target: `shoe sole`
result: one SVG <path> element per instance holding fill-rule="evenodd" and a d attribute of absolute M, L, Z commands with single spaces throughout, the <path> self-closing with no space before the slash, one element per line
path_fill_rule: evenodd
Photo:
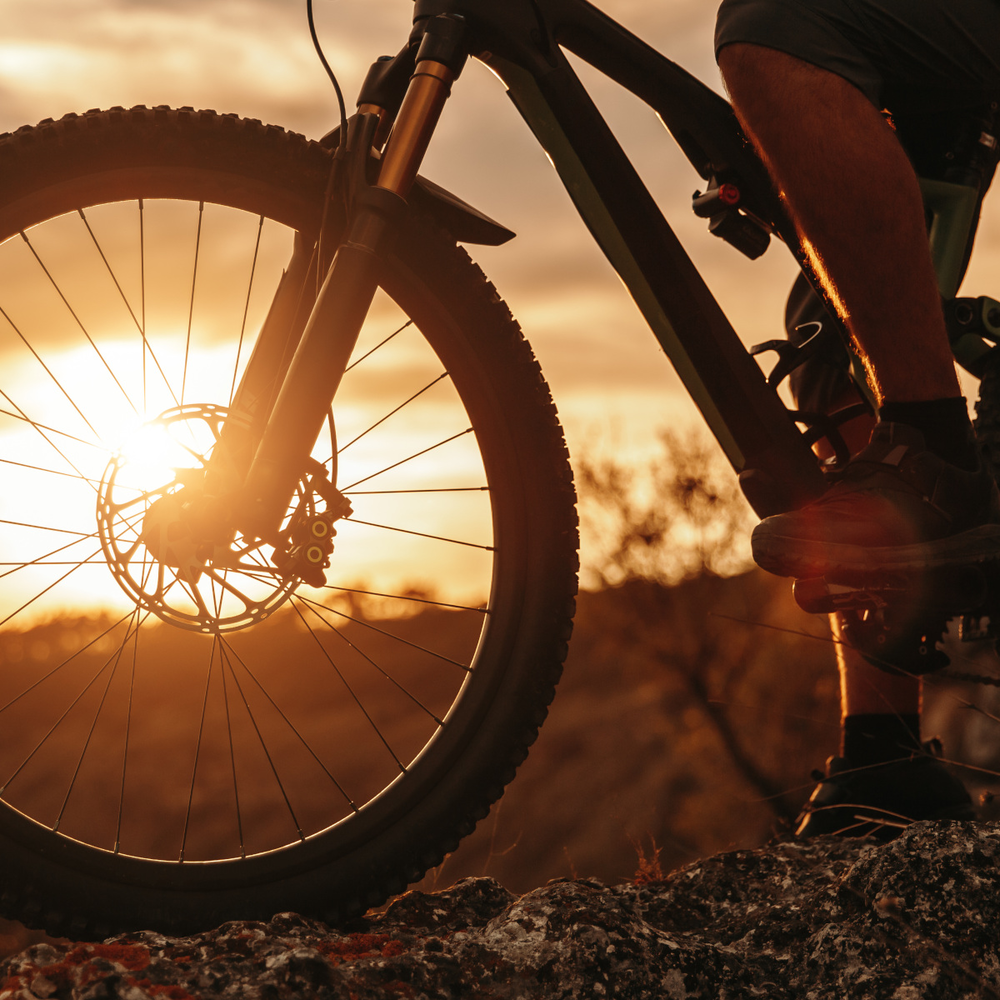
<path fill-rule="evenodd" d="M 752 557 L 760 567 L 776 575 L 803 579 L 821 577 L 832 583 L 859 585 L 875 582 L 884 583 L 893 576 L 903 579 L 925 571 L 945 567 L 973 566 L 1000 560 L 1000 525 L 986 525 L 936 541 L 891 547 L 871 547 L 810 541 L 774 534 L 761 523 L 752 535 Z"/>

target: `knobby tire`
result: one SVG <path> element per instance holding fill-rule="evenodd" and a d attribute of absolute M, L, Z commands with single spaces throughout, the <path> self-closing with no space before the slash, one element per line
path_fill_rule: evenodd
<path fill-rule="evenodd" d="M 409 218 L 383 271 L 384 302 L 372 310 L 388 331 L 360 344 L 354 395 L 334 402 L 331 428 L 315 457 L 339 465 L 338 484 L 353 499 L 354 515 L 340 522 L 330 575 L 336 577 L 339 552 L 380 553 L 371 578 L 352 568 L 333 591 L 300 590 L 250 626 L 219 636 L 188 632 L 128 605 L 94 539 L 93 494 L 120 488 L 106 468 L 139 474 L 104 441 L 129 409 L 154 415 L 193 406 L 196 417 L 158 427 L 205 430 L 245 361 L 270 293 L 257 293 L 272 232 L 315 240 L 330 166 L 329 150 L 275 127 L 207 111 L 120 108 L 40 123 L 0 139 L 0 349 L 7 357 L 0 380 L 0 458 L 6 470 L 0 545 L 2 610 L 0 712 L 6 750 L 0 761 L 0 907 L 5 915 L 58 934 L 91 939 L 136 927 L 180 934 L 289 909 L 335 922 L 356 915 L 420 878 L 471 832 L 512 778 L 547 712 L 566 652 L 575 591 L 576 531 L 572 478 L 555 408 L 533 355 L 498 294 L 462 249 L 428 217 Z M 134 563 L 124 571 L 153 588 L 158 567 L 142 547 L 141 519 L 112 505 L 102 528 Z M 482 592 L 463 594 L 447 559 L 470 551 Z M 187 605 L 191 589 L 168 574 L 155 599 Z M 226 322 L 199 320 L 201 307 L 231 290 Z M 432 616 L 444 639 L 413 631 L 421 611 Z M 238 590 L 269 576 L 257 563 L 236 579 Z M 230 599 L 224 586 L 201 582 L 218 611 Z M 363 531 L 391 534 L 391 545 L 350 540 Z M 462 420 L 421 438 L 424 426 L 456 415 Z M 364 408 L 382 394 L 388 399 L 379 418 Z M 362 757 L 378 762 L 378 780 L 364 776 Z M 276 813 L 285 826 L 252 839 Z M 153 246 L 153 225 L 162 227 L 162 257 Z M 267 790 L 254 805 L 248 778 Z M 399 363 L 379 360 L 388 349 L 401 351 Z M 346 467 L 357 452 L 371 464 Z M 389 509 L 413 520 L 391 523 Z"/>

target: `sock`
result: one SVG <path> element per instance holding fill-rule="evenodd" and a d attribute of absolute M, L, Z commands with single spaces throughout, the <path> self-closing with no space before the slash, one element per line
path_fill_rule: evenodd
<path fill-rule="evenodd" d="M 920 714 L 849 714 L 843 719 L 841 745 L 841 754 L 852 766 L 862 767 L 908 757 L 915 751 L 923 750 L 920 739 Z"/>
<path fill-rule="evenodd" d="M 949 463 L 967 471 L 975 471 L 979 466 L 978 450 L 964 397 L 953 397 L 928 401 L 908 402 L 885 402 L 879 410 L 879 420 L 886 422 L 894 422 L 909 425 L 921 431 L 931 452 Z"/>

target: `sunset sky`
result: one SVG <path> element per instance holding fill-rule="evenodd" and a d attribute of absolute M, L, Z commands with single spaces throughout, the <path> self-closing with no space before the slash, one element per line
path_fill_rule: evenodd
<path fill-rule="evenodd" d="M 524 326 L 550 380 L 573 445 L 593 440 L 642 452 L 658 426 L 692 417 L 671 370 L 612 271 L 591 243 L 549 165 L 491 75 L 473 63 L 457 87 L 423 172 L 519 233 L 506 248 L 472 250 Z M 9 129 L 74 110 L 115 105 L 189 105 L 236 112 L 318 137 L 334 122 L 335 102 L 310 45 L 302 0 L 49 0 L 1 0 L 4 30 L 0 45 L 0 126 Z M 664 210 L 745 340 L 752 343 L 778 334 L 784 297 L 793 273 L 788 255 L 777 245 L 753 265 L 709 235 L 689 211 L 689 196 L 699 180 L 650 111 L 609 83 L 596 87 L 597 98 Z M 410 0 L 317 0 L 317 18 L 323 42 L 350 102 L 372 57 L 397 50 L 406 34 Z M 715 87 L 720 87 L 711 47 L 715 4 L 704 0 L 605 0 L 604 10 Z M 973 294 L 1000 292 L 988 279 L 1000 269 L 1000 221 L 988 205 L 978 258 L 966 286 Z"/>
<path fill-rule="evenodd" d="M 493 413 L 491 393 L 479 379 L 494 355 L 433 350 L 435 325 L 406 293 L 377 296 L 313 457 L 327 464 L 353 506 L 349 513 L 309 466 L 269 544 L 256 539 L 229 502 L 224 462 L 209 461 L 247 353 L 239 331 L 259 329 L 293 242 L 269 203 L 237 212 L 213 186 L 225 172 L 193 172 L 199 186 L 189 201 L 124 192 L 119 171 L 75 213 L 64 205 L 0 246 L 0 466 L 0 668 L 0 702 L 5 737 L 0 749 L 0 797 L 32 818 L 98 847 L 184 860 L 191 815 L 207 830 L 193 858 L 230 857 L 283 844 L 299 824 L 278 773 L 288 768 L 307 803 L 321 766 L 335 807 L 317 806 L 305 829 L 319 831 L 389 786 L 444 725 L 477 725 L 510 658 L 549 656 L 544 621 L 559 629 L 570 573 L 554 568 L 570 519 L 565 490 L 519 489 L 520 472 L 550 461 L 549 441 L 513 452 L 503 434 L 470 435 L 470 414 Z M 473 62 L 456 88 L 422 172 L 519 234 L 505 248 L 470 248 L 519 319 L 547 374 L 574 454 L 608 453 L 637 464 L 656 450 L 659 429 L 693 427 L 699 418 L 630 298 L 580 222 L 553 171 L 492 74 Z M 334 94 L 311 47 L 303 0 L 0 0 L 0 132 L 94 108 L 170 105 L 237 113 L 319 138 L 338 122 Z M 795 266 L 779 243 L 755 263 L 713 237 L 689 209 L 692 191 L 703 184 L 648 107 L 597 79 L 594 96 L 713 291 L 748 344 L 776 338 Z M 371 61 L 401 48 L 409 32 L 411 0 L 316 0 L 319 32 L 350 104 Z M 712 47 L 716 0 L 601 0 L 607 12 L 720 91 Z M 967 293 L 1000 294 L 1000 197 L 988 205 Z M 614 534 L 599 527 L 583 537 L 584 586 L 595 585 L 593 553 Z M 283 830 L 260 841 L 244 840 L 242 814 L 266 827 L 277 802 Z M 244 768 L 259 776 L 255 813 L 240 813 Z M 328 572 L 284 561 L 298 549 L 330 563 Z M 215 764 L 200 765 L 203 731 L 218 752 Z M 154 842 L 128 837 L 152 816 Z M 360 792 L 345 793 L 333 773 L 347 773 Z M 634 703 L 661 696 L 643 680 Z M 347 705 L 354 730 L 328 711 Z M 431 768 L 457 745 L 449 734 Z M 684 548 L 683 524 L 668 544 Z"/>

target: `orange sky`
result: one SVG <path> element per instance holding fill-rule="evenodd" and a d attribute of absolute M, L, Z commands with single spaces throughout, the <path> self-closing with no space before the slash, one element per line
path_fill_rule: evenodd
<path fill-rule="evenodd" d="M 672 372 L 608 265 L 591 244 L 549 166 L 491 75 L 475 64 L 460 81 L 424 172 L 518 232 L 518 239 L 505 248 L 473 250 L 522 323 L 548 375 L 573 444 L 597 439 L 640 451 L 647 447 L 657 426 L 691 416 Z M 293 0 L 147 0 L 0 0 L 4 32 L 0 47 L 0 125 L 7 128 L 95 106 L 167 103 L 234 111 L 317 136 L 333 122 L 333 99 L 309 44 L 303 2 Z M 689 195 L 699 181 L 650 111 L 609 85 L 598 86 L 597 97 L 672 223 L 746 341 L 755 342 L 778 334 L 784 296 L 793 273 L 788 256 L 776 245 L 755 264 L 708 236 L 689 210 Z M 372 57 L 397 50 L 407 30 L 409 0 L 317 0 L 317 18 L 328 54 L 350 99 Z M 606 0 L 603 8 L 713 86 L 719 85 L 711 49 L 715 4 L 707 0 Z M 1000 292 L 988 282 L 1000 262 L 1000 212 L 988 205 L 977 259 L 965 287 L 975 294 Z"/>
<path fill-rule="evenodd" d="M 18 702 L 25 728 L 14 731 L 7 720 L 0 763 L 26 752 L 25 764 L 48 739 L 46 731 L 59 731 L 44 753 L 50 757 L 65 753 L 81 731 L 81 751 L 72 750 L 80 766 L 91 742 L 83 728 L 61 727 L 69 698 L 84 706 L 78 714 L 94 732 L 116 670 L 122 665 L 108 714 L 101 719 L 100 739 L 130 754 L 129 732 L 143 733 L 145 759 L 167 763 L 161 786 L 162 798 L 169 798 L 174 772 L 188 771 L 176 783 L 191 782 L 188 803 L 195 801 L 195 773 L 229 777 L 227 767 L 196 768 L 202 740 L 195 698 L 203 697 L 202 722 L 220 741 L 228 726 L 229 703 L 222 657 L 213 638 L 174 628 L 158 628 L 154 618 L 138 614 L 130 618 L 134 591 L 124 583 L 156 581 L 157 565 L 138 540 L 150 522 L 156 528 L 156 517 L 133 515 L 132 497 L 110 503 L 107 490 L 95 504 L 96 484 L 111 481 L 110 467 L 143 474 L 143 463 L 107 465 L 107 454 L 92 455 L 93 472 L 67 474 L 73 464 L 56 462 L 32 433 L 18 435 L 16 418 L 8 413 L 0 429 L 5 437 L 4 458 L 10 463 L 21 460 L 20 471 L 5 465 L 6 505 L 0 512 L 0 543 L 0 628 L 5 633 L 0 654 L 7 664 L 24 660 L 24 671 L 48 670 L 58 657 L 73 665 L 69 683 L 53 668 L 54 683 L 22 689 L 22 669 L 0 671 L 11 705 Z M 613 449 L 617 455 L 638 457 L 654 448 L 657 429 L 669 424 L 686 424 L 696 419 L 670 368 L 611 269 L 591 243 L 543 154 L 534 144 L 494 78 L 479 66 L 471 65 L 446 113 L 424 172 L 517 232 L 519 238 L 504 248 L 472 250 L 521 321 L 550 380 L 573 450 L 590 446 Z M 140 104 L 205 107 L 257 118 L 319 137 L 335 122 L 335 104 L 328 83 L 312 51 L 305 21 L 304 0 L 0 0 L 0 131 L 87 108 Z M 366 383 L 357 391 L 357 418 L 352 417 L 350 383 L 338 399 L 337 432 L 362 443 L 339 462 L 342 471 L 353 461 L 361 471 L 346 471 L 340 483 L 345 490 L 398 467 L 398 481 L 382 480 L 383 495 L 357 489 L 355 515 L 340 522 L 330 582 L 336 588 L 400 588 L 402 598 L 383 598 L 386 616 L 421 605 L 399 602 L 420 599 L 420 594 L 470 604 L 461 615 L 473 624 L 459 638 L 463 647 L 454 659 L 429 654 L 403 637 L 406 649 L 401 657 L 388 631 L 350 648 L 349 670 L 365 671 L 385 656 L 387 663 L 396 658 L 404 671 L 427 669 L 423 655 L 436 660 L 427 674 L 435 684 L 449 683 L 448 698 L 459 688 L 483 621 L 478 608 L 491 584 L 493 539 L 483 470 L 453 386 L 438 379 L 439 361 L 426 377 L 407 357 L 400 368 L 416 382 L 401 398 L 419 399 L 429 426 L 438 427 L 439 411 L 462 418 L 453 437 L 434 437 L 407 411 L 408 422 L 401 433 L 388 421 L 381 430 L 401 456 L 433 453 L 429 473 L 439 479 L 422 480 L 402 461 L 390 465 L 378 450 L 379 437 L 361 433 L 370 428 L 363 405 L 374 395 Z M 705 223 L 691 215 L 690 195 L 700 181 L 650 111 L 609 85 L 597 85 L 596 96 L 679 235 L 748 344 L 780 335 L 783 303 L 795 267 L 777 243 L 760 261 L 752 263 L 707 233 Z M 338 719 L 331 726 L 325 705 L 349 700 L 332 687 L 324 694 L 316 678 L 335 679 L 327 664 L 340 671 L 323 644 L 336 630 L 335 614 L 318 598 L 345 599 L 303 587 L 295 605 L 287 604 L 285 621 L 291 621 L 303 646 L 290 646 L 281 631 L 267 631 L 283 620 L 277 616 L 252 635 L 236 635 L 235 643 L 263 672 L 274 668 L 279 702 L 284 688 L 323 694 L 311 699 L 304 732 L 318 732 L 317 746 L 342 738 L 348 765 L 371 754 L 369 747 Z M 330 58 L 348 95 L 354 92 L 373 57 L 399 49 L 408 30 L 411 0 L 317 0 L 319 26 Z M 603 0 L 604 9 L 714 86 L 719 86 L 711 48 L 716 0 Z M 45 382 L 36 363 L 18 369 L 13 349 L 4 356 L 6 382 L 31 395 L 30 377 L 44 384 L 57 415 L 69 409 L 59 397 L 64 380 L 80 398 L 98 382 L 92 356 L 63 351 L 56 360 L 60 381 Z M 1000 299 L 1000 287 L 992 283 L 1000 269 L 1000 198 L 987 203 L 979 251 L 965 286 L 969 294 L 992 293 Z M 85 628 L 78 622 L 61 623 L 45 638 L 23 644 L 15 632 L 59 607 L 83 612 L 106 602 L 122 609 L 114 633 L 101 622 Z M 121 834 L 113 828 L 118 805 L 101 795 L 118 795 L 107 779 L 107 762 L 119 758 L 95 753 L 88 757 L 87 790 L 73 798 L 86 804 L 112 802 L 102 816 L 111 818 L 112 843 Z M 136 657 L 150 721 L 181 719 L 191 734 L 186 744 L 171 730 L 138 720 L 133 727 L 127 661 L 134 679 Z M 95 514 L 120 546 L 139 555 L 120 559 L 119 584 L 112 578 L 96 538 Z M 32 792 L 62 794 L 67 785 L 47 780 L 51 770 L 26 770 L 22 786 Z M 203 814 L 215 820 L 221 799 L 211 777 L 198 779 Z M 57 222 L 45 231 L 58 250 L 73 260 L 77 280 L 87 280 Z M 249 562 L 250 573 L 233 573 L 237 580 L 261 578 L 278 597 L 281 583 L 258 563 Z M 403 757 L 415 754 L 428 729 L 428 721 L 417 714 L 412 736 Z M 227 611 L 223 596 L 207 583 L 204 594 L 214 602 L 214 613 L 200 620 L 219 619 Z M 312 772 L 292 757 L 287 758 L 309 796 L 313 796 Z M 159 604 L 186 611 L 181 585 L 171 596 L 169 580 Z M 17 270 L 9 266 L 0 268 L 6 279 L 5 297 L 18 298 Z M 134 816 L 148 817 L 149 793 L 137 783 Z M 391 379 L 362 368 L 353 377 L 389 385 Z M 116 411 L 97 409 L 99 425 L 120 423 Z M 7 251 L 27 252 L 17 240 L 0 247 L 0 266 L 8 259 Z M 64 448 L 71 458 L 91 445 L 80 439 Z M 219 714 L 206 716 L 210 680 Z M 458 667 L 458 680 L 439 670 L 441 659 Z M 213 361 L 202 369 L 209 375 L 233 370 Z M 155 472 L 154 484 L 174 483 L 173 472 Z M 205 340 L 213 352 L 219 341 L 195 329 L 195 342 Z M 24 809 L 48 821 L 48 803 Z M 162 691 L 177 695 L 179 709 L 167 708 Z M 37 307 L 30 284 L 19 290 L 31 306 Z M 210 390 L 205 401 L 225 403 L 226 397 Z M 161 523 L 169 525 L 170 508 L 160 506 Z M 91 676 L 79 696 L 76 677 Z M 390 715 L 398 711 L 391 698 L 382 705 Z M 145 366 L 145 350 L 133 339 L 141 364 Z M 123 733 L 116 731 L 127 710 L 129 722 Z M 398 338 L 393 347 L 407 351 L 405 336 Z M 314 821 L 313 829 L 330 820 L 325 813 Z M 157 832 L 173 836 L 158 817 Z M 80 700 L 92 687 L 94 705 Z M 178 349 L 174 358 L 180 358 L 186 375 L 185 352 Z M 382 692 L 387 673 L 374 677 Z M 288 720 L 276 702 L 271 703 L 287 726 Z M 459 441 L 450 453 L 437 446 Z M 442 523 L 448 525 L 445 538 L 436 537 Z M 236 765 L 233 757 L 231 784 L 235 791 Z M 72 563 L 89 560 L 78 574 Z M 413 716 L 397 712 L 409 727 Z M 81 826 L 94 843 L 106 844 Z M 394 520 L 394 511 L 402 511 L 407 520 Z M 123 489 L 130 489 L 128 475 L 122 474 Z M 400 773 L 391 763 L 389 781 Z M 225 704 L 226 722 L 216 723 Z M 295 625 L 294 613 L 302 614 L 302 626 Z M 299 661 L 304 665 L 300 675 L 293 671 Z M 191 681 L 199 670 L 205 681 Z M 220 674 L 220 681 L 212 681 L 213 668 Z M 92 414 L 93 397 L 84 400 Z M 122 405 L 110 390 L 109 401 Z M 152 412 L 170 403 L 160 400 Z M 23 692 L 35 698 L 19 702 Z M 271 808 L 264 798 L 261 813 Z M 68 475 L 69 488 L 58 479 Z M 363 784 L 361 803 L 369 793 Z M 66 832 L 78 835 L 70 822 Z M 107 681 L 94 682 L 107 671 Z M 442 717 L 448 701 L 442 696 Z M 30 717 L 40 704 L 36 721 Z M 229 662 L 229 676 L 237 675 Z"/>

